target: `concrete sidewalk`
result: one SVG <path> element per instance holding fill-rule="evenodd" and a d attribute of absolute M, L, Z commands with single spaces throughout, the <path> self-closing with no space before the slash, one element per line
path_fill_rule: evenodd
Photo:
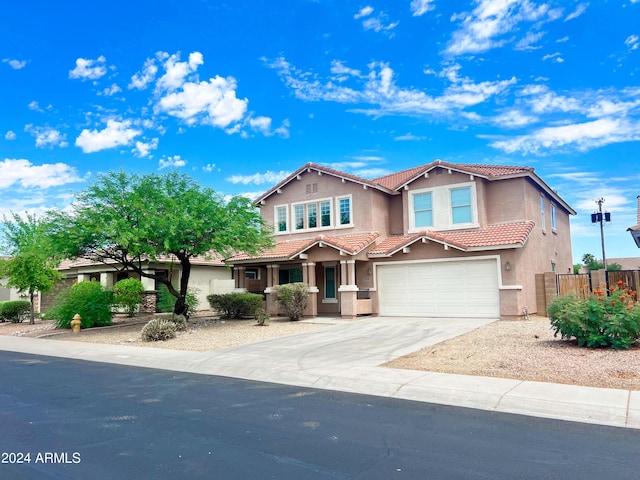
<path fill-rule="evenodd" d="M 377 318 L 348 322 L 325 320 L 336 325 L 325 328 L 242 346 L 208 352 L 192 352 L 163 349 L 17 337 L 0 337 L 0 350 L 210 375 L 218 375 L 267 382 L 389 397 L 573 421 L 640 429 L 640 391 L 619 390 L 503 379 L 384 368 L 378 366 L 383 363 L 474 329 L 492 321 L 472 319 Z"/>

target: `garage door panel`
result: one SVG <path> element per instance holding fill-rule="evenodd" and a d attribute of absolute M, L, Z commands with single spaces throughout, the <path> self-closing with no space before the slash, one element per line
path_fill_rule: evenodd
<path fill-rule="evenodd" d="M 499 297 L 496 260 L 481 260 L 480 261 L 434 262 L 380 265 L 378 269 L 378 284 L 381 315 L 396 316 L 440 316 L 445 317 L 460 316 L 493 317 L 499 316 Z"/>

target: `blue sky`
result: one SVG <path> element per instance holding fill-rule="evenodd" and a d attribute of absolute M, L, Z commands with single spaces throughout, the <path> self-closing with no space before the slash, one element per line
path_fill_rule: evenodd
<path fill-rule="evenodd" d="M 4 2 L 0 15 L 0 214 L 62 208 L 100 172 L 116 169 L 148 173 L 175 167 L 224 194 L 257 195 L 309 160 L 369 178 L 441 159 L 448 162 L 529 165 L 579 212 L 572 222 L 574 259 L 588 252 L 601 256 L 599 229 L 589 219 L 601 196 L 613 220 L 606 228 L 607 257 L 640 256 L 627 228 L 636 224 L 636 201 L 640 186 L 640 0 L 592 1 L 479 0 L 471 2 L 435 0 L 373 0 L 171 1 L 56 2 L 35 0 L 27 2 Z"/>

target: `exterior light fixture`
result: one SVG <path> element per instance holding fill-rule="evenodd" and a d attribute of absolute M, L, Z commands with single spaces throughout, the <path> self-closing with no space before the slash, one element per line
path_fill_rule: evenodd
<path fill-rule="evenodd" d="M 510 271 L 511 269 L 511 265 L 509 261 L 507 261 L 504 265 L 504 267 L 506 271 Z"/>

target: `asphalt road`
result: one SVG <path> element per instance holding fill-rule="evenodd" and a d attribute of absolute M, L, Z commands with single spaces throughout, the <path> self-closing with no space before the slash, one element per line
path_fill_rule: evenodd
<path fill-rule="evenodd" d="M 567 479 L 640 478 L 640 431 L 558 421 L 384 398 L 294 387 L 211 376 L 189 374 L 5 352 L 0 353 L 0 479 L 182 479 L 201 478 L 221 480 L 284 479 Z"/>

